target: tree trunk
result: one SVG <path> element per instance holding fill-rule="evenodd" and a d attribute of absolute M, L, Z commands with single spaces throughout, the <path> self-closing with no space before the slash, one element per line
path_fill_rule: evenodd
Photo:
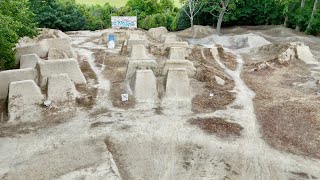
<path fill-rule="evenodd" d="M 288 4 L 285 8 L 285 15 L 284 26 L 287 27 L 288 27 L 289 15 L 288 17 L 289 6 Z"/>
<path fill-rule="evenodd" d="M 288 27 L 288 17 L 289 19 L 288 14 L 287 12 L 285 16 L 284 26 L 287 27 Z"/>
<path fill-rule="evenodd" d="M 229 0 L 220 0 L 222 8 L 221 8 L 217 24 L 217 34 L 220 35 L 221 33 L 221 26 L 223 21 L 223 17 L 224 17 L 226 11 L 229 4 Z"/>
<path fill-rule="evenodd" d="M 318 1 L 319 0 L 315 0 L 312 12 L 308 25 L 306 31 L 307 31 L 311 28 L 311 24 L 314 19 L 315 13 L 317 9 Z"/>
<path fill-rule="evenodd" d="M 217 24 L 217 34 L 220 35 L 221 33 L 221 27 L 223 19 L 226 9 L 225 5 L 221 10 L 219 16 L 219 18 Z"/>
<path fill-rule="evenodd" d="M 191 29 L 192 31 L 192 36 L 194 36 L 194 20 L 192 15 L 190 18 Z"/>
<path fill-rule="evenodd" d="M 301 18 L 303 10 L 305 6 L 305 0 L 301 0 L 301 7 L 299 15 L 300 17 L 299 16 L 298 21 L 295 29 L 296 31 L 300 31 L 300 24 L 302 20 L 302 18 Z"/>

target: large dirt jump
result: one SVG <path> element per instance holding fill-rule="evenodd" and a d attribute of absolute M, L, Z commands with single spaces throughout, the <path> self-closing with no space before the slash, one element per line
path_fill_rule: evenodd
<path fill-rule="evenodd" d="M 236 180 L 251 180 L 320 179 L 320 38 L 301 34 L 280 26 L 236 27 L 223 29 L 221 37 L 215 34 L 215 30 L 209 27 L 195 26 L 194 32 L 190 29 L 173 33 L 153 29 L 152 34 L 142 30 L 115 30 L 67 32 L 77 56 L 78 63 L 87 83 L 77 86 L 77 113 L 72 117 L 63 117 L 53 123 L 46 123 L 54 120 L 45 119 L 41 122 L 47 125 L 24 124 L 13 126 L 1 121 L 0 128 L 0 179 L 71 179 L 178 180 L 182 179 L 199 180 L 231 179 Z M 117 44 L 116 49 L 108 49 L 106 43 L 101 43 L 101 38 L 106 38 L 106 34 L 115 33 L 124 34 L 127 40 L 122 44 Z M 124 102 L 120 97 L 127 93 L 129 100 Z M 131 44 L 126 46 L 128 40 Z"/>

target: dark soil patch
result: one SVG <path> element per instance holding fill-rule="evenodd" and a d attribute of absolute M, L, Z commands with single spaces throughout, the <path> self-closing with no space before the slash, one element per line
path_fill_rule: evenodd
<path fill-rule="evenodd" d="M 109 94 L 110 97 L 113 105 L 115 107 L 121 108 L 127 110 L 131 108 L 134 108 L 135 104 L 135 100 L 134 96 L 129 94 L 129 100 L 127 101 L 122 101 L 121 94 L 127 94 L 127 91 L 125 85 L 122 83 L 113 83 L 110 91 Z"/>
<path fill-rule="evenodd" d="M 206 48 L 199 46 L 197 46 L 191 49 L 192 50 L 187 51 L 188 53 L 188 59 L 193 62 L 196 67 L 200 65 L 200 64 L 204 64 L 213 68 L 214 68 L 219 71 L 222 71 L 222 69 L 219 65 L 215 60 L 211 52 L 211 50 L 210 48 Z"/>
<path fill-rule="evenodd" d="M 216 110 L 223 109 L 228 105 L 232 103 L 235 99 L 234 94 L 230 92 L 235 86 L 234 82 L 223 72 L 219 66 L 215 61 L 211 53 L 210 49 L 204 49 L 202 55 L 201 54 L 202 59 L 198 62 L 196 78 L 199 81 L 205 83 L 205 90 L 201 93 L 195 96 L 192 101 L 192 111 L 199 113 L 203 113 L 212 112 Z M 215 76 L 219 77 L 225 81 L 225 85 L 219 85 L 216 81 Z M 198 53 L 199 49 L 193 49 L 194 53 Z M 211 93 L 214 96 L 210 96 Z"/>
<path fill-rule="evenodd" d="M 163 108 L 161 107 L 156 107 L 158 108 L 154 108 L 154 110 L 155 114 L 160 115 L 164 114 L 163 113 Z"/>
<path fill-rule="evenodd" d="M 98 116 L 104 114 L 110 113 L 110 110 L 106 109 L 99 109 L 95 111 L 90 113 L 90 115 L 89 113 L 90 117 L 94 117 L 93 118 Z M 107 115 L 111 116 L 111 114 L 109 114 Z"/>
<path fill-rule="evenodd" d="M 236 56 L 233 54 L 229 52 L 227 52 L 221 47 L 223 46 L 218 45 L 218 51 L 221 62 L 229 69 L 234 70 L 236 70 L 237 66 Z"/>
<path fill-rule="evenodd" d="M 7 105 L 8 105 L 6 100 L 0 100 L 0 122 L 2 122 L 7 121 L 8 117 L 8 109 Z"/>
<path fill-rule="evenodd" d="M 104 72 L 104 76 L 112 82 L 111 87 L 109 94 L 109 96 L 111 99 L 113 106 L 116 107 L 124 109 L 129 109 L 134 107 L 135 105 L 135 100 L 134 96 L 129 94 L 129 100 L 124 102 L 122 101 L 121 94 L 128 94 L 127 88 L 125 82 L 124 82 L 128 60 L 129 59 L 125 56 L 119 55 L 111 55 L 107 57 L 105 61 L 106 68 Z"/>
<path fill-rule="evenodd" d="M 44 120 L 39 122 L 25 123 L 12 124 L 4 122 L 0 122 L 0 137 L 16 137 L 22 134 L 29 134 L 33 132 L 35 132 L 41 129 L 45 129 L 51 127 L 61 124 L 67 121 L 67 119 L 68 119 L 72 118 L 73 114 L 71 113 L 66 113 L 62 115 L 51 115 L 48 117 L 44 117 Z"/>
<path fill-rule="evenodd" d="M 92 69 L 88 61 L 87 60 L 82 58 L 82 59 L 79 63 L 80 68 L 84 75 L 87 81 L 94 81 L 94 83 L 98 83 L 97 81 L 97 77 L 95 73 Z"/>
<path fill-rule="evenodd" d="M 264 139 L 268 142 L 272 143 L 276 148 L 283 149 L 308 156 L 314 156 L 320 159 L 320 141 L 319 137 L 320 133 L 319 109 L 320 103 L 310 103 L 306 103 L 302 101 L 283 101 L 271 106 L 264 107 L 264 110 L 259 109 L 259 113 L 257 117 L 261 120 L 262 130 Z M 318 102 L 320 101 L 320 98 L 318 98 Z"/>
<path fill-rule="evenodd" d="M 96 65 L 96 66 L 101 68 L 105 61 L 107 56 L 107 52 L 104 51 L 106 50 L 100 49 L 96 49 L 92 51 L 94 52 L 93 54 L 95 58 L 95 61 L 94 61 Z"/>
<path fill-rule="evenodd" d="M 236 123 L 232 123 L 228 122 L 221 118 L 205 118 L 201 119 L 200 118 L 196 119 L 192 119 L 188 121 L 191 125 L 195 125 L 202 129 L 205 132 L 209 134 L 212 134 L 217 135 L 217 136 L 222 138 L 236 136 L 240 136 L 243 128 L 238 124 Z"/>
<path fill-rule="evenodd" d="M 307 173 L 299 172 L 290 172 L 293 174 L 301 178 L 305 179 L 309 179 L 310 178 L 308 174 Z"/>
<path fill-rule="evenodd" d="M 76 101 L 78 106 L 83 107 L 90 109 L 92 109 L 96 102 L 96 98 L 98 91 L 98 90 L 94 85 L 98 84 L 97 77 L 90 65 L 84 58 L 83 60 L 80 56 L 80 59 L 82 59 L 79 63 L 80 68 L 84 75 L 87 81 L 87 84 L 82 84 L 76 85 L 76 89 L 78 90 L 81 95 L 80 97 L 77 97 Z"/>
<path fill-rule="evenodd" d="M 244 71 L 242 77 L 246 83 L 256 94 L 254 101 L 255 110 L 257 118 L 261 125 L 261 133 L 268 144 L 277 149 L 300 155 L 308 156 L 314 158 L 320 158 L 320 138 L 319 140 L 320 132 L 320 97 L 314 94 L 314 87 L 300 87 L 291 85 L 295 82 L 305 82 L 309 80 L 310 72 L 306 65 L 302 62 L 298 60 L 294 60 L 285 66 L 276 68 L 271 71 L 266 69 L 262 72 L 251 72 L 252 67 L 249 65 L 246 66 Z"/>
<path fill-rule="evenodd" d="M 117 145 L 114 142 L 111 137 L 106 137 L 104 141 L 108 150 L 112 155 L 117 167 L 118 167 L 119 172 L 122 179 L 125 180 L 129 180 L 131 179 L 128 173 L 125 169 L 125 166 L 121 160 L 121 155 L 118 151 L 117 149 Z"/>
<path fill-rule="evenodd" d="M 124 81 L 126 71 L 128 60 L 129 59 L 125 56 L 119 55 L 110 55 L 105 59 L 104 63 L 106 66 L 106 68 L 104 72 L 104 76 L 112 82 L 120 82 Z"/>
<path fill-rule="evenodd" d="M 92 124 L 91 123 L 91 128 L 101 127 L 109 125 L 115 123 L 112 121 L 110 122 L 96 122 Z"/>
<path fill-rule="evenodd" d="M 235 100 L 234 94 L 227 91 L 212 90 L 206 89 L 203 93 L 195 96 L 192 100 L 192 109 L 194 112 L 201 113 L 213 112 L 214 111 L 224 109 L 228 105 Z M 209 96 L 212 94 L 213 94 L 213 96 Z"/>

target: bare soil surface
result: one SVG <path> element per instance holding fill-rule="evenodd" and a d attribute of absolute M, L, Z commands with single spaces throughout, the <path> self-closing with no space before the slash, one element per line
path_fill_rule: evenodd
<path fill-rule="evenodd" d="M 231 179 L 235 180 L 312 179 L 320 179 L 319 135 L 319 86 L 315 83 L 317 77 L 311 73 L 311 68 L 297 58 L 286 64 L 277 64 L 276 54 L 285 49 L 285 42 L 302 41 L 310 47 L 316 59 L 320 61 L 320 41 L 318 37 L 306 36 L 280 26 L 261 26 L 259 27 L 236 27 L 223 29 L 223 33 L 229 36 L 211 37 L 207 40 L 190 41 L 188 49 L 188 59 L 192 61 L 197 69 L 196 77 L 190 79 L 193 96 L 193 106 L 164 106 L 160 103 L 154 108 L 141 109 L 132 101 L 128 105 L 119 103 L 120 94 L 129 90 L 124 78 L 129 55 L 119 55 L 121 48 L 107 49 L 105 44 L 98 43 L 101 34 L 116 30 L 69 32 L 74 48 L 79 55 L 78 62 L 88 82 L 86 86 L 77 87 L 81 98 L 74 117 L 62 117 L 61 121 L 49 117 L 42 122 L 42 126 L 22 125 L 12 125 L 5 122 L 0 124 L 0 179 L 54 179 L 58 180 L 77 179 L 139 180 L 144 179 L 176 180 Z M 255 47 L 229 46 L 235 49 L 224 48 L 217 57 L 211 49 L 215 45 L 210 38 L 218 38 L 222 42 L 235 34 L 255 33 L 274 44 Z M 195 34 L 190 34 L 190 29 L 179 33 L 181 38 L 206 37 L 215 31 L 209 27 L 198 27 Z M 257 71 L 252 71 L 265 60 L 273 66 Z M 150 56 L 156 59 L 160 67 L 164 64 L 165 55 Z M 219 85 L 213 76 L 218 76 L 225 81 L 225 85 Z M 120 30 L 129 33 L 147 33 L 139 30 L 132 31 Z M 166 77 L 159 77 L 157 81 L 162 82 Z M 154 39 L 151 43 L 158 43 Z"/>
<path fill-rule="evenodd" d="M 319 89 L 314 83 L 311 87 L 303 84 L 313 80 L 306 65 L 297 59 L 288 65 L 271 70 L 263 70 L 259 72 L 252 72 L 253 66 L 248 65 L 243 73 L 243 77 L 251 89 L 255 91 L 256 95 L 254 100 L 257 117 L 261 124 L 261 131 L 265 140 L 271 145 L 281 150 L 285 150 L 293 153 L 312 157 L 316 158 L 320 158 L 319 154 L 320 142 L 319 136 L 320 122 L 320 112 L 319 108 L 320 102 L 320 97 L 316 94 Z"/>
<path fill-rule="evenodd" d="M 234 123 L 230 123 L 223 119 L 219 118 L 206 118 L 204 119 L 193 119 L 189 120 L 189 123 L 192 125 L 198 126 L 200 128 L 204 131 L 209 134 L 217 134 L 217 136 L 222 137 L 239 136 L 241 135 L 241 131 L 243 128 L 238 124 Z"/>

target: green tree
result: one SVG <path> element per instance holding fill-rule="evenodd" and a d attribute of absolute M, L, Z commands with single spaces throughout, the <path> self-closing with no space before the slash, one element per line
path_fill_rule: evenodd
<path fill-rule="evenodd" d="M 15 53 L 14 49 L 20 37 L 28 36 L 33 38 L 37 33 L 36 24 L 33 20 L 35 15 L 28 9 L 28 2 L 24 0 L 1 0 L 0 3 L 0 69 L 12 69 L 15 65 Z"/>
<path fill-rule="evenodd" d="M 81 30 L 85 28 L 86 19 L 80 11 L 78 7 L 74 2 L 70 1 L 68 1 L 64 3 L 59 2 L 55 0 L 48 0 L 39 2 L 39 0 L 30 0 L 30 7 L 32 11 L 36 14 L 35 18 L 38 23 L 39 23 L 39 27 L 57 29 L 59 29 L 63 31 L 68 31 Z"/>

